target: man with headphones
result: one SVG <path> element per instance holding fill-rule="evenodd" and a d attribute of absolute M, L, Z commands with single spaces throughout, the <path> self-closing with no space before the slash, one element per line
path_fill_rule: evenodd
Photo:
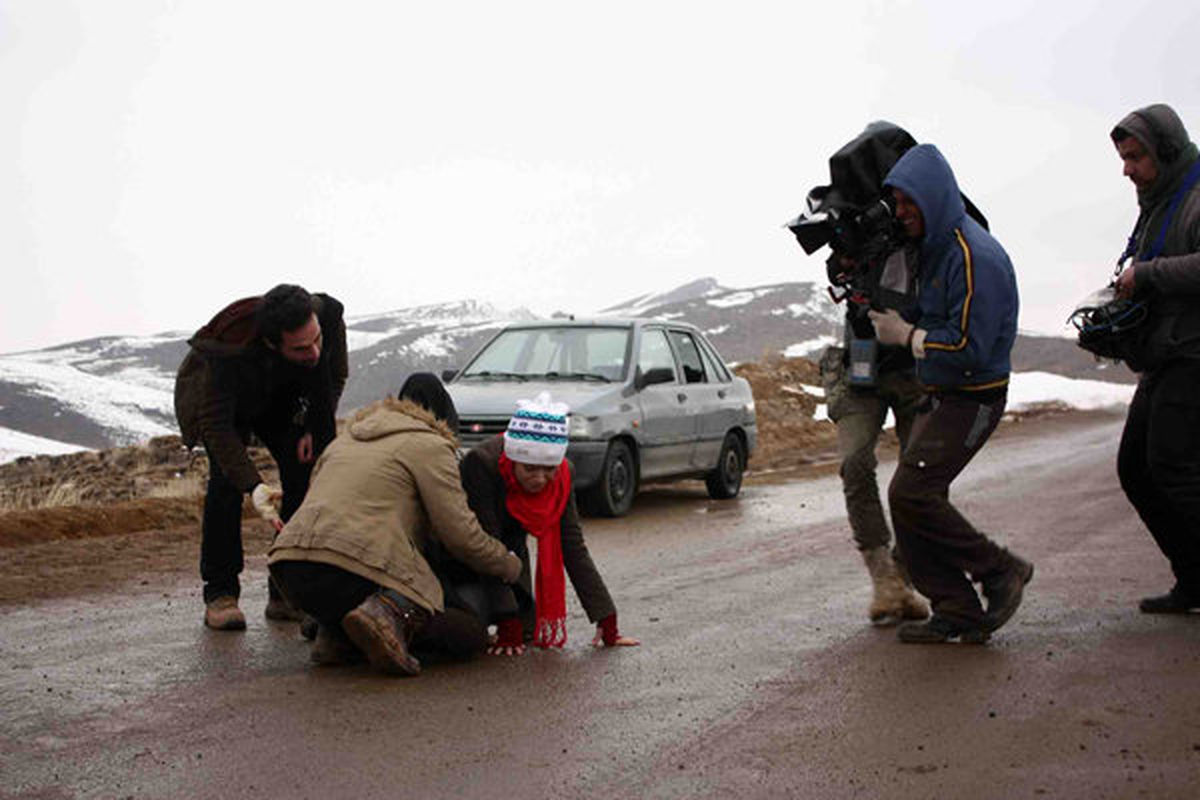
<path fill-rule="evenodd" d="M 1129 113 L 1109 134 L 1137 193 L 1139 216 L 1120 263 L 1123 267 L 1115 283 L 1118 296 L 1146 302 L 1149 313 L 1124 361 L 1142 376 L 1129 410 L 1119 450 L 1117 468 L 1122 488 L 1168 560 L 1175 577 L 1175 585 L 1164 595 L 1145 597 L 1140 603 L 1141 612 L 1183 614 L 1200 608 L 1200 390 L 1200 239 L 1200 153 L 1173 108 L 1159 103 Z"/>

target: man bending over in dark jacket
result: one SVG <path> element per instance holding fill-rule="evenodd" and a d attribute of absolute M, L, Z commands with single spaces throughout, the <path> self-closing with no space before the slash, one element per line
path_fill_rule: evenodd
<path fill-rule="evenodd" d="M 210 472 L 203 514 L 200 571 L 204 583 L 205 625 L 218 630 L 244 630 L 246 620 L 238 605 L 243 557 L 240 521 L 244 493 L 250 493 L 255 507 L 278 531 L 299 505 L 306 493 L 313 462 L 336 435 L 335 411 L 349 373 L 342 303 L 325 294 L 311 295 L 299 286 L 282 284 L 260 297 L 245 298 L 227 306 L 189 340 L 191 349 L 178 370 L 175 388 L 175 408 L 184 444 L 190 447 L 202 442 L 208 456 Z M 265 444 L 278 465 L 282 487 L 282 507 L 276 512 L 273 501 L 278 492 L 266 484 L 246 451 L 252 433 Z M 266 616 L 271 619 L 299 619 L 271 584 Z"/>

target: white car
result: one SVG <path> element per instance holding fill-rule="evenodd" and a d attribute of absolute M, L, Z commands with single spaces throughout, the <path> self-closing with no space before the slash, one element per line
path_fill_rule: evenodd
<path fill-rule="evenodd" d="M 616 517 L 628 512 L 640 483 L 681 478 L 704 478 L 712 498 L 731 499 L 739 493 L 746 464 L 756 445 L 757 432 L 754 400 L 747 380 L 734 376 L 699 330 L 683 322 L 648 319 L 602 319 L 590 321 L 558 320 L 510 325 L 496 334 L 460 369 L 442 373 L 460 418 L 460 439 L 466 448 L 505 430 L 518 400 L 546 391 L 570 407 L 568 457 L 575 466 L 575 484 L 581 501 L 594 512 Z"/>

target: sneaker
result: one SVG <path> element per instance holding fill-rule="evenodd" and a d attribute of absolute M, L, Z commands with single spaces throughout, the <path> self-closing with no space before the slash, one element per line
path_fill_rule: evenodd
<path fill-rule="evenodd" d="M 961 625 L 935 615 L 926 621 L 920 622 L 912 621 L 904 623 L 898 628 L 898 639 L 903 643 L 926 644 L 941 644 L 957 640 L 964 644 L 984 644 L 989 638 L 991 633 L 982 627 Z"/>
<path fill-rule="evenodd" d="M 365 660 L 364 654 L 354 645 L 340 628 L 332 628 L 328 626 L 319 626 L 315 638 L 310 654 L 311 661 L 315 664 L 323 666 L 336 666 L 360 663 Z"/>
<path fill-rule="evenodd" d="M 1033 564 L 1009 552 L 1009 563 L 1006 568 L 981 580 L 984 595 L 988 601 L 987 612 L 984 619 L 984 625 L 988 631 L 993 632 L 1003 626 L 1013 615 L 1021 603 L 1025 585 L 1032 579 L 1034 568 Z"/>
<path fill-rule="evenodd" d="M 246 626 L 245 618 L 238 606 L 236 598 L 227 595 L 218 597 L 206 603 L 204 622 L 207 627 L 217 630 L 245 630 Z"/>
<path fill-rule="evenodd" d="M 1184 615 L 1200 611 L 1200 603 L 1193 600 L 1179 592 L 1176 587 L 1164 595 L 1145 597 L 1140 601 L 1139 608 L 1142 613 L 1153 614 L 1180 614 Z"/>

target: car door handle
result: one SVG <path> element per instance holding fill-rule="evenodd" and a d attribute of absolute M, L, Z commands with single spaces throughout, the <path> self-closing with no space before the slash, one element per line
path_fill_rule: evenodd
<path fill-rule="evenodd" d="M 724 399 L 726 397 L 727 391 L 724 389 L 720 389 L 722 390 L 718 390 L 717 394 L 720 399 Z"/>
<path fill-rule="evenodd" d="M 688 396 L 684 393 L 678 393 L 677 396 L 677 400 L 681 403 L 686 401 Z"/>

